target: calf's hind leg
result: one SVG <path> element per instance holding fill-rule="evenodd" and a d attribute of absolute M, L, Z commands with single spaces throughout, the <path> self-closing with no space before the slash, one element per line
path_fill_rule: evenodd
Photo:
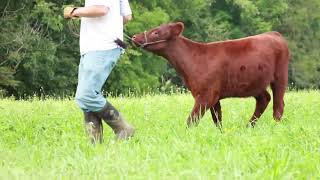
<path fill-rule="evenodd" d="M 264 90 L 261 94 L 255 97 L 256 101 L 256 108 L 254 113 L 250 120 L 249 125 L 249 126 L 253 127 L 255 124 L 258 118 L 260 118 L 263 113 L 265 110 L 267 106 L 270 101 L 271 98 L 269 92 L 268 94 L 267 90 Z"/>
<path fill-rule="evenodd" d="M 288 81 L 288 70 L 289 56 L 289 52 L 287 48 L 286 48 L 280 56 L 277 61 L 276 68 L 274 76 L 275 81 L 271 83 L 271 88 L 273 92 L 273 116 L 276 121 L 280 121 L 281 118 L 283 114 L 284 108 L 284 95 L 287 87 Z"/>
<path fill-rule="evenodd" d="M 272 82 L 271 86 L 273 93 L 273 116 L 276 121 L 280 121 L 281 118 L 283 114 L 284 108 L 284 97 L 286 86 L 286 84 L 281 84 L 277 82 L 273 83 Z"/>

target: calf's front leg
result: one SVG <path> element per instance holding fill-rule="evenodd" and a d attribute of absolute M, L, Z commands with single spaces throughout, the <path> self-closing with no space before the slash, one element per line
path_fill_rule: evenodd
<path fill-rule="evenodd" d="M 210 108 L 211 113 L 213 121 L 216 126 L 217 127 L 218 127 L 221 133 L 223 132 L 222 127 L 222 114 L 220 102 L 219 100 L 214 106 Z"/>
<path fill-rule="evenodd" d="M 192 111 L 190 115 L 187 120 L 187 126 L 190 127 L 194 125 L 198 125 L 199 120 L 201 119 L 207 110 L 207 107 L 205 105 L 201 105 L 200 103 L 196 101 Z"/>
<path fill-rule="evenodd" d="M 222 114 L 220 102 L 219 100 L 213 107 L 210 107 L 210 109 L 212 117 L 214 124 L 218 127 L 222 126 Z"/>
<path fill-rule="evenodd" d="M 213 98 L 206 98 L 206 97 L 210 97 L 208 96 L 204 96 L 202 97 L 198 97 L 195 99 L 195 103 L 192 111 L 190 115 L 187 120 L 187 126 L 190 127 L 194 125 L 198 125 L 199 121 L 204 115 L 205 113 L 210 107 L 218 102 L 218 96 Z M 210 100 L 211 99 L 211 101 L 208 101 L 208 99 Z"/>

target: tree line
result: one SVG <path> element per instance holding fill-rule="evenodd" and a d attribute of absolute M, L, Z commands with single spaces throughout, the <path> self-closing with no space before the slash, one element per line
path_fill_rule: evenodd
<path fill-rule="evenodd" d="M 185 25 L 184 35 L 196 41 L 207 42 L 239 38 L 269 31 L 278 31 L 286 37 L 289 43 L 291 54 L 289 73 L 289 84 L 291 88 L 301 89 L 310 88 L 320 88 L 320 0 L 314 0 L 184 0 L 130 0 L 134 18 L 125 28 L 125 33 L 129 35 L 142 32 L 163 23 L 182 21 Z M 77 34 L 80 24 L 80 20 L 67 21 L 63 19 L 62 14 L 63 7 L 71 4 L 79 7 L 84 4 L 84 0 L 5 0 L 0 2 L 0 95 L 21 98 L 37 95 L 59 96 L 73 96 L 77 83 L 77 68 L 79 61 L 79 46 Z M 114 69 L 103 90 L 116 94 L 126 94 L 132 92 L 143 92 L 152 91 L 169 92 L 173 89 L 183 88 L 183 83 L 176 73 L 165 60 L 131 45 Z"/>

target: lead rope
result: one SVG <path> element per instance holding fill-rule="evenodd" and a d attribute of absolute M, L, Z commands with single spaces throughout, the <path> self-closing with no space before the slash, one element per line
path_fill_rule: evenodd
<path fill-rule="evenodd" d="M 130 36 L 125 33 L 123 33 L 124 37 L 128 39 L 130 41 L 132 41 L 138 44 L 139 44 L 140 49 L 141 48 L 144 48 L 145 46 L 159 43 L 167 41 L 168 40 L 160 40 L 152 42 L 148 42 L 147 33 L 147 31 L 144 31 L 144 35 L 145 43 L 143 43 L 143 44 L 133 40 L 132 39 Z"/>
<path fill-rule="evenodd" d="M 130 41 L 132 41 L 138 44 L 140 48 L 144 48 L 145 46 L 159 43 L 167 41 L 168 40 L 160 40 L 152 42 L 148 42 L 147 33 L 147 31 L 144 31 L 145 44 L 144 42 L 143 44 L 138 42 L 137 42 L 131 39 L 133 38 L 125 33 L 123 33 L 123 36 L 129 40 Z M 68 28 L 71 33 L 75 36 L 78 37 L 80 37 L 80 34 L 75 32 L 74 29 L 75 29 L 75 25 L 72 21 L 71 23 L 71 25 L 69 21 L 69 23 L 66 24 L 68 24 Z"/>
<path fill-rule="evenodd" d="M 144 32 L 145 42 L 144 44 L 148 44 L 147 34 L 145 30 Z M 144 46 L 143 45 L 143 47 L 144 47 Z"/>

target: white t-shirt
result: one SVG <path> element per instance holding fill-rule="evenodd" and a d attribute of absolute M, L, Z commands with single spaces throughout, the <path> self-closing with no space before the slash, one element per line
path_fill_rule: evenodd
<path fill-rule="evenodd" d="M 80 42 L 80 51 L 81 55 L 82 55 L 90 51 L 104 50 L 108 50 L 113 49 L 118 47 L 114 40 L 119 39 L 123 40 L 123 16 L 132 14 L 130 6 L 128 0 L 85 0 L 85 6 L 104 5 L 108 7 L 109 9 L 108 13 L 105 16 L 92 18 L 81 17 Z"/>

